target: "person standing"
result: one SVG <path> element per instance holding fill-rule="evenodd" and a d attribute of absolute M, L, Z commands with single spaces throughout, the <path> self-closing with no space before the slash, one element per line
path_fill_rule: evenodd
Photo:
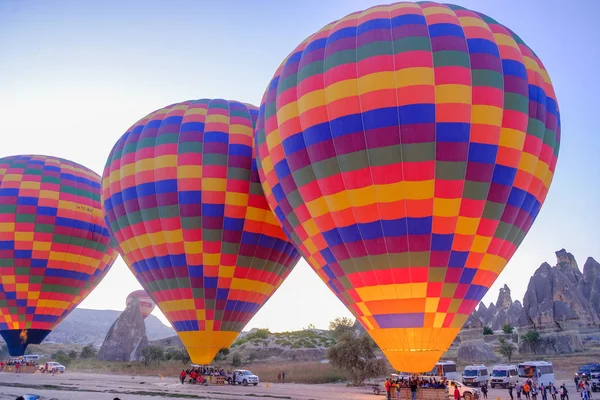
<path fill-rule="evenodd" d="M 591 399 L 592 399 L 592 396 L 591 389 L 589 381 L 586 380 L 585 385 L 585 389 L 588 395 L 588 398 Z"/>
<path fill-rule="evenodd" d="M 488 398 L 487 394 L 488 394 L 487 382 L 486 384 L 485 382 L 481 384 L 481 391 L 483 395 L 483 399 L 487 399 Z"/>
<path fill-rule="evenodd" d="M 185 382 L 185 380 L 187 376 L 187 374 L 185 370 L 182 370 L 180 374 L 180 375 L 179 379 L 180 377 L 181 384 L 184 384 Z"/>
<path fill-rule="evenodd" d="M 521 400 L 522 386 L 522 385 L 517 379 L 516 384 L 516 388 L 517 400 Z"/>
<path fill-rule="evenodd" d="M 285 377 L 286 375 L 285 371 L 282 371 L 282 382 L 284 385 L 285 381 Z"/>
<path fill-rule="evenodd" d="M 453 396 L 454 394 L 454 400 L 460 400 L 460 392 L 457 385 L 454 385 L 454 391 Z M 414 400 L 414 398 L 412 399 Z"/>
<path fill-rule="evenodd" d="M 553 400 L 557 400 L 557 397 L 558 391 L 555 386 L 552 382 L 550 382 L 549 387 L 550 392 Z"/>
<path fill-rule="evenodd" d="M 417 391 L 418 385 L 418 383 L 416 379 L 413 379 L 410 385 L 411 394 L 411 398 L 412 400 L 416 400 Z"/>
<path fill-rule="evenodd" d="M 512 382 L 509 382 L 508 385 L 508 392 L 511 400 L 514 400 L 513 391 L 514 386 L 513 386 Z"/>
<path fill-rule="evenodd" d="M 386 396 L 387 400 L 391 400 L 391 385 L 390 378 L 388 377 L 385 382 L 384 387 L 386 392 Z"/>

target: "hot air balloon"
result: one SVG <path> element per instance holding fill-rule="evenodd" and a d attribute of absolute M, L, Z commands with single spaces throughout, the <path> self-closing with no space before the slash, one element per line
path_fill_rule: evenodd
<path fill-rule="evenodd" d="M 293 242 L 321 278 L 358 319 L 397 370 L 419 373 L 431 370 L 510 259 L 534 222 L 546 197 L 556 165 L 560 139 L 559 109 L 549 75 L 535 53 L 514 33 L 488 16 L 453 5 L 401 2 L 356 12 L 328 25 L 301 43 L 282 63 L 264 94 L 257 123 L 256 144 L 259 174 L 269 204 Z"/>
<path fill-rule="evenodd" d="M 21 155 L 0 158 L 0 334 L 6 342 L 11 356 L 22 356 L 28 344 L 38 344 L 91 292 L 107 273 L 118 254 L 104 224 L 100 200 L 100 177 L 92 171 L 76 163 L 58 158 L 38 155 Z"/>
<path fill-rule="evenodd" d="M 174 327 L 195 364 L 209 364 L 220 349 L 229 347 L 243 328 L 280 285 L 296 264 L 300 256 L 286 236 L 267 205 L 259 180 L 253 153 L 253 131 L 258 110 L 253 106 L 233 101 L 202 99 L 167 106 L 148 115 L 131 127 L 119 140 L 109 156 L 103 178 L 103 201 L 107 225 L 119 244 L 119 251 L 138 280 Z"/>
<path fill-rule="evenodd" d="M 126 299 L 126 303 L 127 305 L 136 298 L 139 302 L 139 309 L 141 314 L 144 319 L 148 317 L 151 314 L 155 307 L 155 304 L 151 297 L 147 294 L 145 290 L 138 290 L 129 294 Z"/>

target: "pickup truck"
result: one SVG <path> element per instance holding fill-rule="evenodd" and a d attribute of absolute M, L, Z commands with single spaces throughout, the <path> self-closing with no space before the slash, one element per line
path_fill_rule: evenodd
<path fill-rule="evenodd" d="M 591 372 L 591 382 L 590 380 L 591 389 L 593 392 L 600 391 L 600 370 L 596 371 L 596 370 L 592 371 Z"/>
<path fill-rule="evenodd" d="M 259 382 L 259 377 L 248 370 L 235 370 L 231 373 L 227 372 L 226 377 L 226 381 L 230 384 L 241 384 L 246 387 L 248 384 L 253 384 L 251 385 L 257 386 Z M 235 382 L 233 379 L 233 375 L 235 375 Z"/>

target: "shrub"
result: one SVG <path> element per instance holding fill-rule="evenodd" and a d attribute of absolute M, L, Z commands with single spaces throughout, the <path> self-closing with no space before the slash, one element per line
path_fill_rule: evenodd
<path fill-rule="evenodd" d="M 486 326 L 483 329 L 483 335 L 491 335 L 493 334 L 493 330 L 490 327 Z"/>

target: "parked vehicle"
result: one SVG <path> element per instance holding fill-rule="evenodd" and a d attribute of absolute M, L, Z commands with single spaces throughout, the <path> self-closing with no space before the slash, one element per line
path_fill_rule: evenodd
<path fill-rule="evenodd" d="M 449 400 L 454 400 L 454 386 L 458 387 L 461 399 L 468 400 L 476 400 L 480 398 L 481 392 L 477 389 L 468 387 L 464 385 L 458 381 L 454 380 L 446 380 L 446 390 Z"/>
<path fill-rule="evenodd" d="M 459 381 L 461 377 L 456 368 L 456 363 L 453 361 L 439 361 L 431 371 L 423 375 L 427 377 L 435 377 L 438 379 L 443 379 Z"/>
<path fill-rule="evenodd" d="M 40 357 L 39 355 L 25 355 L 21 357 L 24 362 L 35 362 L 39 361 Z"/>
<path fill-rule="evenodd" d="M 590 381 L 591 389 L 593 392 L 600 391 L 600 370 L 592 370 L 591 373 L 591 377 Z"/>
<path fill-rule="evenodd" d="M 46 362 L 43 368 L 44 371 L 50 373 L 55 373 L 59 372 L 60 373 L 64 373 L 65 371 L 65 367 L 61 364 L 57 362 Z"/>
<path fill-rule="evenodd" d="M 479 364 L 481 365 L 470 365 L 466 366 L 463 372 L 462 377 L 462 384 L 469 386 L 481 386 L 483 383 L 488 384 L 490 379 L 488 369 L 485 365 Z"/>
<path fill-rule="evenodd" d="M 529 362 L 520 363 L 518 366 L 519 374 L 519 378 L 524 379 L 530 379 L 538 385 L 543 384 L 547 387 L 551 382 L 555 383 L 555 379 L 552 362 L 543 361 L 527 361 Z"/>
<path fill-rule="evenodd" d="M 581 379 L 584 378 L 589 378 L 591 374 L 592 370 L 599 370 L 600 372 L 600 363 L 589 363 L 580 366 L 576 375 Z"/>
<path fill-rule="evenodd" d="M 490 384 L 491 388 L 495 388 L 497 386 L 507 388 L 509 384 L 516 385 L 518 378 L 518 369 L 516 365 L 508 365 L 500 364 L 493 367 L 490 379 Z"/>
<path fill-rule="evenodd" d="M 231 373 L 226 373 L 226 381 L 230 384 L 241 384 L 246 387 L 248 384 L 253 384 L 251 385 L 257 386 L 259 382 L 259 377 L 248 370 L 235 370 Z M 235 374 L 235 381 L 232 379 Z"/>

